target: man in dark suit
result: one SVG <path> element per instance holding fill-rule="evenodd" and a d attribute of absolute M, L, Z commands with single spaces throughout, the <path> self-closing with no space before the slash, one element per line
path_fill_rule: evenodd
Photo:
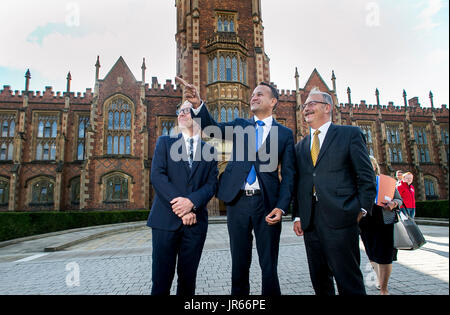
<path fill-rule="evenodd" d="M 199 126 L 194 123 L 191 116 L 191 106 L 190 102 L 185 102 L 177 112 L 178 118 L 178 124 L 182 133 L 175 137 L 161 136 L 157 142 L 151 168 L 151 181 L 156 193 L 147 224 L 152 230 L 152 295 L 169 295 L 175 271 L 176 263 L 178 279 L 177 295 L 190 296 L 195 295 L 195 286 L 197 271 L 207 233 L 208 217 L 206 205 L 216 192 L 218 171 L 216 158 L 208 162 L 203 159 L 202 152 L 214 155 L 214 149 L 201 140 Z"/>
<path fill-rule="evenodd" d="M 358 227 L 359 220 L 372 209 L 376 193 L 376 181 L 367 150 L 364 136 L 359 128 L 350 126 L 337 126 L 331 123 L 332 100 L 330 95 L 319 91 L 312 91 L 303 106 L 303 115 L 310 128 L 310 134 L 297 144 L 295 148 L 298 176 L 294 201 L 294 232 L 299 236 L 304 235 L 304 239 L 312 282 L 316 295 L 335 295 L 333 276 L 336 281 L 339 294 L 366 294 L 360 266 L 359 232 Z"/>
<path fill-rule="evenodd" d="M 193 105 L 194 119 L 200 118 L 202 130 L 208 134 L 207 128 L 213 132 L 213 136 L 218 138 L 231 140 L 233 144 L 232 157 L 220 179 L 217 197 L 225 202 L 227 206 L 227 218 L 232 260 L 232 295 L 249 295 L 250 290 L 249 281 L 249 270 L 251 265 L 252 245 L 253 240 L 252 231 L 255 235 L 259 261 L 262 272 L 262 295 L 281 295 L 277 269 L 282 214 L 289 209 L 294 187 L 295 165 L 294 140 L 292 131 L 276 122 L 272 115 L 273 111 L 278 101 L 278 91 L 268 84 L 262 83 L 255 88 L 250 102 L 251 110 L 254 115 L 251 119 L 236 118 L 233 122 L 219 123 L 213 119 L 202 101 L 196 88 L 178 77 L 179 82 L 185 87 L 184 95 Z M 278 172 L 279 164 L 281 169 L 281 181 Z"/>

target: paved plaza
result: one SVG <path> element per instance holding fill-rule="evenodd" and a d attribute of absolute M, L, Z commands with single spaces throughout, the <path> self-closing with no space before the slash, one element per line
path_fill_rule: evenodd
<path fill-rule="evenodd" d="M 19 242 L 0 243 L 0 294 L 40 294 L 63 295 L 79 294 L 96 295 L 149 295 L 151 286 L 151 230 L 145 226 L 145 222 L 75 230 L 70 233 L 55 233 L 36 239 L 27 238 Z M 449 295 L 449 226 L 437 226 L 421 225 L 420 227 L 428 242 L 421 249 L 413 251 L 399 251 L 398 261 L 394 263 L 389 288 L 392 295 Z M 208 234 L 199 268 L 197 282 L 197 295 L 229 295 L 231 284 L 231 257 L 226 223 L 209 224 Z M 314 295 L 309 275 L 303 238 L 295 236 L 292 230 L 293 223 L 286 220 L 283 224 L 278 267 L 281 289 L 283 295 Z M 364 275 L 368 295 L 376 295 L 380 292 L 375 287 L 374 275 L 361 241 L 361 269 Z M 261 275 L 256 250 L 254 247 L 251 271 L 251 295 L 260 295 Z M 175 293 L 176 276 L 171 292 Z"/>

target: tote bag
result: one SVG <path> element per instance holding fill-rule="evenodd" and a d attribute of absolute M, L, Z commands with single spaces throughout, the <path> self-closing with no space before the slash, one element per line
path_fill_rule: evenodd
<path fill-rule="evenodd" d="M 417 225 L 412 218 L 402 213 L 397 212 L 398 222 L 394 224 L 394 247 L 398 249 L 405 250 L 414 250 L 419 248 L 424 245 L 426 241 L 422 233 Z"/>

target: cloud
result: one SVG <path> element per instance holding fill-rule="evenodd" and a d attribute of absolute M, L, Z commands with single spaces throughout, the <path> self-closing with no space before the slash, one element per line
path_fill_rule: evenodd
<path fill-rule="evenodd" d="M 427 0 L 428 4 L 420 13 L 419 15 L 419 19 L 421 23 L 415 27 L 415 30 L 425 30 L 429 31 L 440 25 L 439 23 L 434 22 L 434 18 L 444 6 L 443 1 L 444 0 Z"/>

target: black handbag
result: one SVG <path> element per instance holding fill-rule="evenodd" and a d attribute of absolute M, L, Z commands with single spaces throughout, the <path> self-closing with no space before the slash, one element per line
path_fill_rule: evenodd
<path fill-rule="evenodd" d="M 414 250 L 419 248 L 424 245 L 426 241 L 422 233 L 413 218 L 401 212 L 396 213 L 398 220 L 394 225 L 394 248 L 402 250 Z"/>

